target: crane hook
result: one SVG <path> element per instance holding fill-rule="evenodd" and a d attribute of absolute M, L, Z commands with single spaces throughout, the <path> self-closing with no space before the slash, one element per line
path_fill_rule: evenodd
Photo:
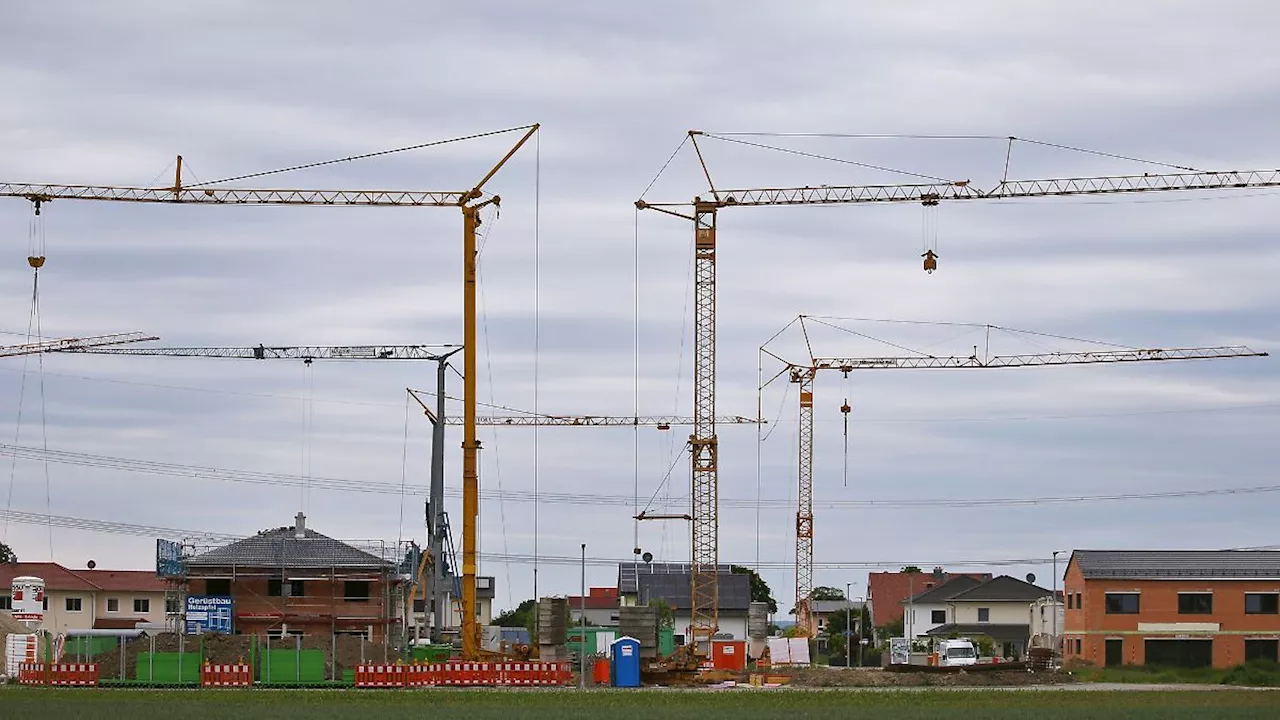
<path fill-rule="evenodd" d="M 923 265 L 924 270 L 931 275 L 937 268 L 937 254 L 932 250 L 928 250 L 921 256 L 924 258 Z"/>

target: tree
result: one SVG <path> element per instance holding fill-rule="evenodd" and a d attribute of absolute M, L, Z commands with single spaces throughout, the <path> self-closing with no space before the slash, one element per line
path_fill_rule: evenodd
<path fill-rule="evenodd" d="M 18 562 L 18 558 L 12 549 L 6 544 L 0 542 L 0 564 L 7 563 L 14 563 Z"/>
<path fill-rule="evenodd" d="M 824 631 L 828 638 L 827 646 L 829 655 L 835 657 L 845 657 L 845 649 L 846 614 L 842 612 L 836 612 L 826 615 L 826 625 Z M 858 629 L 866 630 L 863 608 L 853 607 L 849 609 L 848 620 L 852 627 L 854 633 L 853 642 L 858 643 L 862 639 Z M 856 646 L 852 655 L 857 656 Z"/>
<path fill-rule="evenodd" d="M 923 572 L 918 566 L 910 565 L 902 568 L 900 572 L 908 574 L 918 574 Z"/>
<path fill-rule="evenodd" d="M 501 627 L 529 627 L 535 611 L 535 602 L 532 598 L 522 602 L 514 609 L 505 611 L 494 618 L 491 624 Z"/>
<path fill-rule="evenodd" d="M 844 592 L 840 589 L 827 586 L 820 586 L 813 589 L 810 594 L 811 600 L 828 601 L 834 601 L 845 600 Z"/>
<path fill-rule="evenodd" d="M 662 599 L 651 599 L 648 603 L 650 607 L 655 608 L 658 620 L 659 626 L 666 628 L 674 627 L 674 611 L 672 607 Z"/>
<path fill-rule="evenodd" d="M 751 601 L 766 603 L 770 614 L 776 614 L 778 610 L 776 600 L 772 597 L 770 589 L 765 581 L 753 570 L 746 567 L 733 565 L 730 570 L 736 574 L 745 574 L 750 576 Z"/>

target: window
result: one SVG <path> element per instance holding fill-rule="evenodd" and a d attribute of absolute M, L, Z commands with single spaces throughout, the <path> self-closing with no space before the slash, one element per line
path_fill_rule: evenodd
<path fill-rule="evenodd" d="M 169 596 L 165 598 L 165 611 L 167 615 L 179 614 L 179 599 L 176 597 Z"/>
<path fill-rule="evenodd" d="M 65 610 L 68 612 L 82 612 L 82 598 L 76 597 L 65 598 Z"/>
<path fill-rule="evenodd" d="M 135 598 L 133 601 L 133 612 L 137 614 L 145 614 L 150 612 L 150 599 L 146 598 Z"/>
<path fill-rule="evenodd" d="M 426 601 L 422 599 L 415 599 L 413 602 L 413 613 L 425 613 Z"/>
<path fill-rule="evenodd" d="M 279 597 L 283 596 L 294 597 L 301 597 L 305 595 L 305 586 L 303 581 L 297 580 L 289 581 L 285 582 L 277 578 L 268 579 L 268 595 L 272 597 Z"/>
<path fill-rule="evenodd" d="M 119 598 L 108 598 L 106 602 L 106 608 L 107 612 L 111 613 L 115 613 L 119 612 Z"/>
<path fill-rule="evenodd" d="M 12 609 L 12 598 L 8 595 L 0 595 L 0 610 L 11 611 Z"/>
<path fill-rule="evenodd" d="M 978 622 L 983 623 L 990 621 L 990 608 L 978 608 L 977 611 Z"/>
<path fill-rule="evenodd" d="M 1075 596 L 1075 603 L 1076 609 L 1082 609 L 1082 593 L 1076 591 Z"/>
<path fill-rule="evenodd" d="M 1212 614 L 1213 610 L 1213 597 L 1211 593 L 1178 593 L 1178 614 L 1195 614 L 1199 615 Z"/>
<path fill-rule="evenodd" d="M 1280 614 L 1280 593 L 1245 593 L 1245 614 Z"/>
<path fill-rule="evenodd" d="M 1140 610 L 1140 595 L 1137 593 L 1105 593 L 1105 610 L 1106 614 L 1137 614 Z"/>
<path fill-rule="evenodd" d="M 1074 609 L 1074 595 L 1069 593 L 1066 595 L 1067 601 L 1067 609 Z"/>
<path fill-rule="evenodd" d="M 1075 641 L 1075 650 L 1077 655 L 1083 655 L 1082 639 L 1078 637 Z"/>
<path fill-rule="evenodd" d="M 1278 652 L 1279 641 L 1273 639 L 1269 640 L 1260 640 L 1246 639 L 1245 644 L 1245 654 L 1244 658 L 1246 662 L 1258 660 L 1265 660 L 1275 662 L 1280 659 Z"/>
<path fill-rule="evenodd" d="M 346 581 L 344 584 L 344 599 L 349 602 L 367 602 L 370 598 L 370 583 L 367 581 Z"/>
<path fill-rule="evenodd" d="M 931 610 L 931 623 L 936 624 L 946 624 L 946 610 Z"/>
<path fill-rule="evenodd" d="M 205 582 L 205 591 L 206 595 L 221 596 L 227 596 L 231 595 L 231 583 L 230 579 L 207 579 Z"/>
<path fill-rule="evenodd" d="M 1192 668 L 1212 666 L 1212 640 L 1146 639 L 1144 643 L 1145 647 L 1145 664 L 1149 667 L 1171 667 Z"/>

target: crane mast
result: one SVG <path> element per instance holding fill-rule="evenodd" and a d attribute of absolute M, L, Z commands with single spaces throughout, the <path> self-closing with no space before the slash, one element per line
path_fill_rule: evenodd
<path fill-rule="evenodd" d="M 797 625 L 812 635 L 814 630 L 810 605 L 813 586 L 813 468 L 814 448 L 813 387 L 817 372 L 823 370 L 840 371 L 847 377 L 850 372 L 862 370 L 909 369 L 986 369 L 1197 360 L 1261 357 L 1267 357 L 1269 353 L 1254 351 L 1244 346 L 1217 346 L 1212 347 L 1059 352 L 1032 354 L 1000 355 L 980 359 L 976 351 L 970 356 L 836 357 L 811 359 L 807 365 L 788 364 L 789 380 L 799 386 L 798 443 L 798 493 L 796 548 L 796 605 Z"/>
<path fill-rule="evenodd" d="M 715 263 L 718 210 L 733 207 L 766 207 L 908 202 L 933 206 L 942 202 L 1182 191 L 1248 189 L 1280 186 L 1280 169 L 1217 172 L 1212 171 L 1019 180 L 1003 180 L 989 191 L 980 189 L 967 180 L 916 184 L 899 184 L 717 189 L 698 143 L 703 131 L 691 130 L 687 132 L 710 190 L 710 199 L 698 195 L 690 202 L 649 202 L 641 198 L 634 203 L 638 210 L 653 210 L 692 222 L 694 230 L 694 352 L 693 399 L 695 424 L 690 438 L 691 462 L 691 552 L 692 644 L 697 654 L 700 642 L 718 629 L 718 581 L 715 564 L 718 559 L 718 445 L 714 422 L 715 392 L 716 282 Z M 937 261 L 935 256 L 925 258 L 926 269 L 933 271 Z"/>
<path fill-rule="evenodd" d="M 477 316 L 476 307 L 476 232 L 481 223 L 480 210 L 489 205 L 500 205 L 500 197 L 494 194 L 483 200 L 483 188 L 541 127 L 535 123 L 510 130 L 523 130 L 521 137 L 491 169 L 471 189 L 447 191 L 296 189 L 255 189 L 215 187 L 210 184 L 182 185 L 182 157 L 178 156 L 174 186 L 153 188 L 99 185 L 42 184 L 0 182 L 0 197 L 18 197 L 31 201 L 38 215 L 43 205 L 56 200 L 74 200 L 231 206 L 272 205 L 319 207 L 346 206 L 381 207 L 452 207 L 461 209 L 463 221 L 463 320 L 466 351 L 464 361 L 464 399 L 463 482 L 464 499 L 463 532 L 463 585 L 462 640 L 464 657 L 471 661 L 480 657 L 480 630 L 475 614 L 475 589 L 478 510 L 478 455 L 480 448 L 474 427 L 476 375 L 475 344 Z"/>

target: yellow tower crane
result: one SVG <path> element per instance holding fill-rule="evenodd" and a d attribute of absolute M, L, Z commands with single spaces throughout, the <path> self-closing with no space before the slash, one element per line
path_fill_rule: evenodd
<path fill-rule="evenodd" d="M 715 185 L 699 144 L 699 137 L 718 137 L 696 129 L 687 133 L 709 188 L 709 196 L 695 196 L 691 202 L 650 202 L 640 198 L 635 203 L 637 210 L 653 210 L 692 222 L 694 232 L 693 383 L 694 427 L 689 439 L 691 460 L 691 631 L 689 638 L 697 653 L 718 629 L 718 440 L 715 421 L 716 343 L 716 277 L 717 221 L 719 211 L 725 208 L 873 204 L 878 203 L 919 203 L 927 207 L 953 202 L 1205 190 L 1251 189 L 1280 186 L 1280 170 L 1206 171 L 1023 180 L 1002 180 L 990 190 L 979 189 L 966 180 L 903 184 L 719 189 Z M 937 270 L 937 255 L 930 251 L 924 256 L 925 271 Z"/>
<path fill-rule="evenodd" d="M 814 459 L 813 387 L 818 371 L 841 371 L 846 378 L 852 371 L 899 369 L 986 369 L 1150 362 L 1257 357 L 1267 357 L 1268 353 L 1255 351 L 1243 346 L 1210 347 L 1057 352 L 979 357 L 977 349 L 969 356 L 810 357 L 805 364 L 797 364 L 784 360 L 766 349 L 760 349 L 786 366 L 778 375 L 787 374 L 791 383 L 798 385 L 798 479 L 795 557 L 795 594 L 796 626 L 811 636 L 817 633 L 811 611 L 814 565 L 813 463 Z M 847 398 L 840 408 L 846 419 L 850 409 Z"/>
<path fill-rule="evenodd" d="M 461 209 L 463 224 L 463 314 L 465 354 L 464 362 L 463 517 L 463 654 L 468 660 L 480 657 L 480 629 L 474 612 L 478 513 L 478 442 L 475 431 L 477 294 L 477 230 L 481 223 L 480 210 L 490 205 L 499 206 L 501 197 L 494 195 L 485 198 L 484 187 L 540 128 L 535 124 L 491 133 L 518 131 L 523 135 L 481 179 L 467 190 L 441 191 L 283 189 L 255 189 L 216 187 L 219 183 L 183 184 L 182 157 L 178 156 L 173 186 L 167 187 L 137 187 L 94 185 L 67 185 L 0 182 L 0 197 L 17 197 L 32 201 L 38 215 L 43 205 L 56 200 L 75 200 L 228 206 L 255 205 L 324 207 L 343 206 L 376 207 L 449 207 Z"/>

